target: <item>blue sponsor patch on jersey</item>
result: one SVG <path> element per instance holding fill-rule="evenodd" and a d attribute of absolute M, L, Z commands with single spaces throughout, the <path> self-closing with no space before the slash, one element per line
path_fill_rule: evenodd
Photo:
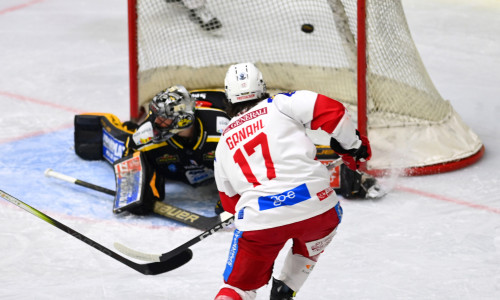
<path fill-rule="evenodd" d="M 291 206 L 309 199 L 311 198 L 309 191 L 305 183 L 292 189 L 279 194 L 268 196 L 262 196 L 258 198 L 259 208 L 261 211 L 283 206 Z"/>

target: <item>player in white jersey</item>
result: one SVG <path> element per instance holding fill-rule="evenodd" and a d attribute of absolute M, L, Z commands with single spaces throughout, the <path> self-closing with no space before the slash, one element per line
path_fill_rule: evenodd
<path fill-rule="evenodd" d="M 256 299 L 256 290 L 269 282 L 276 257 L 287 241 L 292 238 L 293 245 L 288 254 L 280 276 L 273 280 L 271 299 L 291 299 L 304 283 L 320 255 L 333 237 L 342 216 L 342 210 L 329 182 L 329 173 L 326 167 L 315 159 L 316 151 L 315 145 L 306 134 L 306 129 L 323 130 L 331 136 L 331 145 L 349 167 L 356 170 L 359 160 L 370 159 L 371 151 L 366 137 L 360 137 L 343 104 L 326 96 L 309 91 L 299 91 L 279 94 L 269 97 L 260 71 L 251 62 L 231 66 L 226 75 L 225 82 L 226 94 L 229 101 L 228 114 L 232 118 L 222 135 L 216 149 L 214 167 L 216 183 L 224 209 L 235 215 L 235 231 L 224 275 L 224 283 L 215 300 L 231 299 L 238 300 Z"/>

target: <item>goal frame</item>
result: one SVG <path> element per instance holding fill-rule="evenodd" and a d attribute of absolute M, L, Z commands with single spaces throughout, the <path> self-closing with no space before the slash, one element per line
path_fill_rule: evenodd
<path fill-rule="evenodd" d="M 142 114 L 139 108 L 138 91 L 138 57 L 137 40 L 138 40 L 136 28 L 137 13 L 135 9 L 136 5 L 136 0 L 128 0 L 128 36 L 129 58 L 129 75 L 130 97 L 130 119 L 136 121 L 140 119 Z"/>
<path fill-rule="evenodd" d="M 367 35 L 366 10 L 367 0 L 357 0 L 357 69 L 357 85 L 356 89 L 357 97 L 357 127 L 360 133 L 367 136 L 369 132 L 368 125 L 368 118 L 367 103 L 368 99 L 367 84 Z M 136 27 L 137 13 L 135 9 L 137 0 L 128 0 L 128 25 L 129 39 L 128 43 L 129 51 L 129 73 L 130 95 L 130 118 L 136 121 L 140 120 L 145 113 L 139 102 L 138 73 L 139 68 L 138 59 L 138 47 L 137 43 L 138 39 Z M 483 156 L 485 150 L 483 145 L 476 153 L 468 157 L 443 163 L 423 166 L 405 168 L 397 171 L 404 175 L 410 176 L 419 175 L 423 175 L 447 172 L 463 168 L 476 162 Z M 361 168 L 372 175 L 381 176 L 393 171 L 389 169 L 367 169 L 366 164 L 362 164 Z"/>
<path fill-rule="evenodd" d="M 357 61 L 357 91 L 358 101 L 357 105 L 358 111 L 357 118 L 358 131 L 363 135 L 368 136 L 367 111 L 367 62 L 366 39 L 367 35 L 366 30 L 366 0 L 357 0 L 357 32 L 358 36 Z M 401 171 L 403 176 L 414 176 L 435 174 L 453 171 L 466 167 L 477 162 L 484 155 L 485 149 L 484 144 L 480 150 L 471 156 L 465 158 L 444 163 L 435 164 L 426 166 L 407 168 Z M 367 170 L 365 162 L 361 164 L 361 169 L 375 176 L 384 176 L 392 171 L 388 169 L 381 169 Z"/>

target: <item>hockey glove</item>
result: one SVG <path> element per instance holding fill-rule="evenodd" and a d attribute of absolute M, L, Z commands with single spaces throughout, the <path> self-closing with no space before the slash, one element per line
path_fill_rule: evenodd
<path fill-rule="evenodd" d="M 349 150 L 343 148 L 338 141 L 332 138 L 330 141 L 330 146 L 342 159 L 345 165 L 350 169 L 354 171 L 359 168 L 359 163 L 365 161 L 369 160 L 371 157 L 371 149 L 370 144 L 367 137 L 360 135 L 356 129 L 356 133 L 361 141 L 361 146 L 356 149 L 347 149 Z"/>
<path fill-rule="evenodd" d="M 215 206 L 214 211 L 217 215 L 219 215 L 223 213 L 225 211 L 223 207 L 220 199 L 219 199 Z"/>

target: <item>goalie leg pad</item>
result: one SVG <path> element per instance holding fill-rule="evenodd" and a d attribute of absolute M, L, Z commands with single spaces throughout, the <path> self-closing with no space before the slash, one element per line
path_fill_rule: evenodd
<path fill-rule="evenodd" d="M 74 138 L 75 142 L 75 151 L 77 155 L 86 160 L 97 160 L 104 159 L 111 163 L 122 157 L 125 146 L 125 142 L 129 136 L 133 134 L 135 124 L 131 122 L 122 123 L 117 117 L 111 114 L 103 113 L 89 113 L 75 116 L 74 120 L 75 128 Z"/>
<path fill-rule="evenodd" d="M 98 160 L 102 159 L 102 133 L 101 116 L 97 115 L 88 115 L 84 114 L 82 115 L 76 115 L 74 119 L 74 126 L 75 130 L 74 133 L 75 153 L 84 160 Z"/>

